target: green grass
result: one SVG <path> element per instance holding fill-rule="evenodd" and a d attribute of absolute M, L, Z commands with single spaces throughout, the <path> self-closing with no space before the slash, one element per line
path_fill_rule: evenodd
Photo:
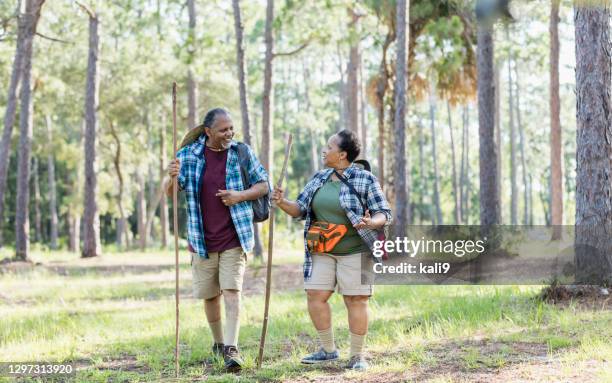
<path fill-rule="evenodd" d="M 604 380 L 610 376 L 606 369 L 612 356 L 612 314 L 609 310 L 586 309 L 574 304 L 561 308 L 535 300 L 540 288 L 536 286 L 376 286 L 371 303 L 371 317 L 367 348 L 372 357 L 372 369 L 364 375 L 344 371 L 338 363 L 323 369 L 300 365 L 299 358 L 316 348 L 316 333 L 309 320 L 303 290 L 299 289 L 273 292 L 265 362 L 261 370 L 254 369 L 263 314 L 263 297 L 259 295 L 244 297 L 241 319 L 240 345 L 246 364 L 243 373 L 237 376 L 223 373 L 221 361 L 203 367 L 202 360 L 208 358 L 212 342 L 200 300 L 183 299 L 181 303 L 181 380 L 234 381 L 291 381 L 297 378 L 312 379 L 341 374 L 345 379 L 383 374 L 420 380 L 415 371 L 428 371 L 430 381 L 454 381 L 473 372 L 514 368 L 524 362 L 546 358 L 562 363 L 570 377 L 574 368 L 586 362 L 593 364 L 596 376 Z M 174 286 L 173 251 L 145 253 L 111 253 L 98 260 L 80 260 L 70 253 L 35 253 L 32 258 L 56 269 L 37 267 L 32 271 L 0 274 L 0 360 L 5 361 L 75 361 L 80 368 L 74 382 L 171 381 L 174 374 Z M 348 351 L 348 326 L 342 298 L 334 294 L 331 300 L 334 329 L 342 357 L 346 358 Z M 181 283 L 183 293 L 189 295 L 191 275 L 188 260 L 182 256 Z M 277 263 L 300 263 L 299 251 L 278 251 Z M 541 369 L 553 369 L 544 363 Z M 248 267 L 262 267 L 252 263 Z"/>

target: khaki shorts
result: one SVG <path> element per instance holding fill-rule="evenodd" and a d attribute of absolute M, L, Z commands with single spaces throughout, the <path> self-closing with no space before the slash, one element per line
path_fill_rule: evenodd
<path fill-rule="evenodd" d="M 236 290 L 241 291 L 246 264 L 246 253 L 239 247 L 220 252 L 208 252 L 208 259 L 201 257 L 197 254 L 191 253 L 193 296 L 198 299 L 209 299 L 218 296 L 222 290 Z"/>
<path fill-rule="evenodd" d="M 361 285 L 361 253 L 357 253 L 348 255 L 335 255 L 320 253 L 312 253 L 312 274 L 310 279 L 304 282 L 304 290 L 322 290 L 333 291 L 337 288 L 338 294 L 350 296 L 359 295 L 371 296 L 373 293 L 373 285 Z"/>

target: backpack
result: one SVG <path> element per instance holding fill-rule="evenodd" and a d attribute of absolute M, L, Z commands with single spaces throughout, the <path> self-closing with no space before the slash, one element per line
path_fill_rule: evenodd
<path fill-rule="evenodd" d="M 269 192 L 263 196 L 251 201 L 252 208 L 253 212 L 254 222 L 263 222 L 269 218 L 270 204 L 270 199 Z M 242 180 L 245 190 L 251 187 L 252 185 L 249 179 L 248 169 L 250 158 L 247 146 L 246 144 L 239 142 L 237 144 L 238 158 Z"/>

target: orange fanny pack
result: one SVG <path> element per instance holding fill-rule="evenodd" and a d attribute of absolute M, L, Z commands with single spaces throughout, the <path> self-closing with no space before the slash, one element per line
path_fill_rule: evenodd
<path fill-rule="evenodd" d="M 307 246 L 310 252 L 321 253 L 328 253 L 332 251 L 336 244 L 338 244 L 343 237 L 347 232 L 347 227 L 344 225 L 317 221 L 312 224 L 307 233 L 306 238 Z"/>

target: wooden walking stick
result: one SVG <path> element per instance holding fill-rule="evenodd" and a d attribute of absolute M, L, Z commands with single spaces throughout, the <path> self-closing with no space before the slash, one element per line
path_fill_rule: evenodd
<path fill-rule="evenodd" d="M 179 376 L 179 257 L 178 234 L 178 177 L 173 177 L 173 223 L 175 255 L 175 338 L 175 372 L 177 379 Z M 172 102 L 173 124 L 173 145 L 174 159 L 176 159 L 177 151 L 177 139 L 176 116 L 176 82 L 173 82 L 172 91 Z"/>
<path fill-rule="evenodd" d="M 274 213 L 277 207 L 273 205 L 271 206 L 269 218 L 269 231 L 268 252 L 267 269 L 266 280 L 265 303 L 263 324 L 260 342 L 259 353 L 257 361 L 257 369 L 262 368 L 261 367 L 265 345 L 265 340 L 267 331 L 269 307 L 270 300 L 271 284 L 272 261 L 273 255 L 273 243 L 274 221 Z M 292 144 L 292 135 L 288 132 L 283 167 L 277 184 L 277 188 L 281 188 L 287 169 L 288 160 Z"/>

